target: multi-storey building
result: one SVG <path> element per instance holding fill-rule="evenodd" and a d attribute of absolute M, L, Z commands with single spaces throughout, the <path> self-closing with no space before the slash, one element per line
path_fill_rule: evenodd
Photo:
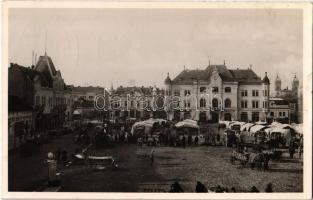
<path fill-rule="evenodd" d="M 11 64 L 9 71 L 9 95 L 18 97 L 26 102 L 29 106 L 33 107 L 33 126 L 37 129 L 48 129 L 60 126 L 66 122 L 70 122 L 72 113 L 72 106 L 73 102 L 70 88 L 66 86 L 59 70 L 57 71 L 50 57 L 45 54 L 44 56 L 40 56 L 38 61 L 35 66 L 29 67 L 25 67 L 15 64 Z"/>
<path fill-rule="evenodd" d="M 72 85 L 70 86 L 72 90 L 72 94 L 74 101 L 82 100 L 93 101 L 97 95 L 104 95 L 104 88 L 102 87 L 96 86 L 98 87 L 88 86 L 84 87 L 78 86 L 74 86 Z"/>
<path fill-rule="evenodd" d="M 289 123 L 290 115 L 291 115 L 291 111 L 289 102 L 281 98 L 275 97 L 270 97 L 270 113 L 269 117 L 271 120 L 272 121 L 277 121 L 283 123 Z"/>
<path fill-rule="evenodd" d="M 221 65 L 210 65 L 204 69 L 187 70 L 186 68 L 172 80 L 168 75 L 165 81 L 166 90 L 167 114 L 168 119 L 173 119 L 180 120 L 186 118 L 190 118 L 196 120 L 217 122 L 220 120 L 230 120 L 253 121 L 265 120 L 269 112 L 269 97 L 270 83 L 266 72 L 263 79 L 256 75 L 252 68 L 244 69 L 228 69 L 225 64 Z"/>
<path fill-rule="evenodd" d="M 133 118 L 146 119 L 152 117 L 162 118 L 166 118 L 166 114 L 162 107 L 163 103 L 164 91 L 156 87 L 125 87 L 121 86 L 115 89 L 111 88 L 110 95 L 110 104 L 109 108 L 111 117 L 111 119 L 122 118 Z"/>
<path fill-rule="evenodd" d="M 289 114 L 288 116 L 289 122 L 301 122 L 302 118 L 302 89 L 299 84 L 299 81 L 295 74 L 291 85 L 291 89 L 288 89 L 288 87 L 284 89 L 281 88 L 281 80 L 277 74 L 277 76 L 275 80 L 275 90 L 273 94 L 271 95 L 275 98 L 279 98 L 283 100 L 287 105 L 288 103 L 289 110 Z M 272 108 L 271 106 L 271 111 L 275 113 L 276 112 L 280 113 L 279 112 L 281 111 L 274 106 Z"/>

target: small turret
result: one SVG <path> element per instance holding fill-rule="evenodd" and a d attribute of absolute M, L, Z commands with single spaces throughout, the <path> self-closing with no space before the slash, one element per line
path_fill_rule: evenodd
<path fill-rule="evenodd" d="M 267 76 L 267 72 L 265 72 L 265 77 L 263 79 L 263 83 L 266 84 L 270 84 L 269 78 Z"/>
<path fill-rule="evenodd" d="M 171 80 L 169 76 L 169 73 L 167 73 L 167 78 L 166 76 L 165 83 L 166 85 L 171 84 Z"/>

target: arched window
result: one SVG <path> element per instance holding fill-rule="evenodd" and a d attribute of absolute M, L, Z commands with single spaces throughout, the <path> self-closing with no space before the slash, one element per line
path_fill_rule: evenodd
<path fill-rule="evenodd" d="M 200 101 L 200 107 L 202 108 L 206 107 L 206 100 L 203 98 L 201 98 Z"/>
<path fill-rule="evenodd" d="M 230 99 L 226 99 L 225 102 L 225 108 L 230 108 L 231 106 L 231 100 Z"/>
<path fill-rule="evenodd" d="M 212 107 L 216 107 L 214 108 L 218 107 L 218 100 L 217 99 L 213 99 L 212 102 Z"/>

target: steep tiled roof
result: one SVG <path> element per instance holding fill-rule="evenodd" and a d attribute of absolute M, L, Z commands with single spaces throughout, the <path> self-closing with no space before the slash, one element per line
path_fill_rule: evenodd
<path fill-rule="evenodd" d="M 172 82 L 175 84 L 175 83 L 190 84 L 197 80 L 204 81 L 208 81 L 210 76 L 209 75 L 206 70 L 200 70 L 196 69 L 198 70 L 186 70 L 182 71 L 179 75 L 174 78 Z"/>
<path fill-rule="evenodd" d="M 38 76 L 41 78 L 41 86 L 44 87 L 48 87 L 52 88 L 53 86 L 53 82 L 49 74 L 37 71 L 31 68 L 24 67 L 17 64 L 11 64 L 11 67 L 15 67 L 19 69 L 23 73 L 25 77 L 27 77 L 32 81 L 34 81 L 34 79 L 37 75 Z"/>
<path fill-rule="evenodd" d="M 249 69 L 237 69 L 233 70 L 229 70 L 230 72 L 233 76 L 235 81 L 241 82 L 244 83 L 248 83 L 253 82 L 258 83 L 262 83 L 262 82 L 261 78 L 257 76 L 253 70 Z"/>
<path fill-rule="evenodd" d="M 219 75 L 222 79 L 222 80 L 227 81 L 233 81 L 233 77 L 231 73 L 229 71 L 225 65 L 211 65 L 206 68 L 206 69 L 209 73 L 211 77 L 212 72 L 216 69 L 217 70 Z"/>
<path fill-rule="evenodd" d="M 120 95 L 124 95 L 138 93 L 142 95 L 152 95 L 153 93 L 153 87 L 136 87 L 138 86 L 130 87 L 125 87 L 121 86 L 117 88 L 113 91 L 113 94 Z M 163 92 L 161 89 L 157 88 L 156 89 L 156 93 L 159 94 Z"/>
<path fill-rule="evenodd" d="M 102 87 L 97 87 L 89 86 L 85 87 L 77 86 L 78 87 L 73 87 L 71 88 L 73 92 L 80 92 L 84 93 L 91 92 L 100 93 L 104 91 L 104 88 Z"/>
<path fill-rule="evenodd" d="M 57 73 L 56 69 L 53 63 L 51 58 L 49 56 L 45 55 L 44 56 L 40 56 L 38 61 L 35 67 L 35 70 L 42 72 L 49 72 L 50 74 L 50 69 L 52 74 L 54 77 Z"/>
<path fill-rule="evenodd" d="M 223 81 L 232 81 L 244 83 L 260 83 L 263 81 L 250 69 L 240 69 L 230 70 L 224 65 L 209 65 L 206 69 L 202 70 L 184 70 L 178 75 L 174 78 L 172 82 L 175 84 L 191 84 L 196 80 L 209 82 L 212 74 L 214 70 L 216 70 Z"/>

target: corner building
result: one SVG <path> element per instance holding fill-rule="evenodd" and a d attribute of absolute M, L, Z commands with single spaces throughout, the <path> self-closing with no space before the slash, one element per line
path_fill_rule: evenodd
<path fill-rule="evenodd" d="M 247 69 L 228 69 L 225 64 L 221 65 L 209 65 L 207 68 L 199 70 L 200 69 L 191 70 L 185 69 L 172 80 L 168 74 L 165 80 L 165 94 L 167 101 L 167 118 L 170 120 L 192 119 L 202 121 L 209 121 L 215 123 L 221 120 L 237 120 L 249 122 L 265 121 L 269 113 L 269 97 L 270 83 L 266 71 L 263 79 L 256 75 L 251 66 Z"/>

